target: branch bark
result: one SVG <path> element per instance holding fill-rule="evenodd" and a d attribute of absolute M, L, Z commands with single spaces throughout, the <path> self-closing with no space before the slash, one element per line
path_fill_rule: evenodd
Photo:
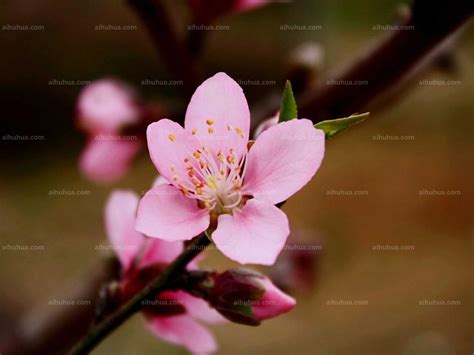
<path fill-rule="evenodd" d="M 384 93 L 388 91 L 407 76 L 446 39 L 472 17 L 473 7 L 472 1 L 455 1 L 449 6 L 439 1 L 418 0 L 414 3 L 412 15 L 399 25 L 406 26 L 407 30 L 399 30 L 392 32 L 377 44 L 364 52 L 348 66 L 328 78 L 333 79 L 336 85 L 328 85 L 324 82 L 318 87 L 303 95 L 299 101 L 299 113 L 301 117 L 311 117 L 314 123 L 324 120 L 347 116 L 356 112 L 370 111 L 369 104 Z M 358 81 L 367 81 L 368 85 L 337 85 L 337 82 L 346 83 L 354 83 Z"/>
<path fill-rule="evenodd" d="M 204 233 L 193 239 L 178 258 L 166 268 L 164 272 L 158 276 L 140 292 L 136 294 L 133 298 L 123 305 L 115 312 L 110 315 L 102 322 L 92 327 L 83 339 L 75 346 L 71 352 L 74 355 L 86 354 L 102 341 L 104 338 L 130 317 L 141 309 L 142 302 L 153 297 L 158 293 L 166 289 L 179 275 L 185 268 L 187 264 L 210 244 L 209 239 Z"/>
<path fill-rule="evenodd" d="M 195 89 L 201 83 L 201 76 L 193 56 L 187 45 L 185 40 L 180 39 L 175 30 L 175 26 L 172 22 L 161 0 L 128 0 L 129 3 L 139 16 L 146 27 L 156 48 L 163 61 L 167 67 L 173 74 L 177 80 L 183 80 L 183 85 L 181 87 L 186 100 L 191 97 Z"/>

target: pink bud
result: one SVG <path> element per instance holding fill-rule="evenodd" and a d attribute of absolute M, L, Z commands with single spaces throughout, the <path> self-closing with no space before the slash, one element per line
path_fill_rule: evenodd
<path fill-rule="evenodd" d="M 211 292 L 209 299 L 211 305 L 226 318 L 234 322 L 249 325 L 259 325 L 262 320 L 269 319 L 289 311 L 295 306 L 296 302 L 293 298 L 287 295 L 273 285 L 271 281 L 265 276 L 254 271 L 243 269 L 238 269 L 234 270 L 229 270 L 223 273 L 214 276 L 214 286 Z"/>
<path fill-rule="evenodd" d="M 259 135 L 269 128 L 278 124 L 279 117 L 280 113 L 278 112 L 273 116 L 263 121 L 259 124 L 255 130 L 254 135 L 254 139 L 257 139 Z"/>
<path fill-rule="evenodd" d="M 197 21 L 202 22 L 202 24 L 210 24 L 218 18 L 234 12 L 242 12 L 251 10 L 265 5 L 269 3 L 269 0 L 189 0 L 190 6 L 194 16 Z"/>
<path fill-rule="evenodd" d="M 124 84 L 118 81 L 110 79 L 103 79 L 94 82 L 84 88 L 79 96 L 77 106 L 79 125 L 91 134 L 99 134 L 116 133 L 124 126 L 139 122 L 140 108 L 137 104 L 135 96 L 132 90 Z"/>
<path fill-rule="evenodd" d="M 133 160 L 140 148 L 140 143 L 136 141 L 128 141 L 100 139 L 91 138 L 89 141 L 80 158 L 79 165 L 82 174 L 89 179 L 96 182 L 106 183 L 115 181 L 121 178 L 127 171 Z"/>
<path fill-rule="evenodd" d="M 272 318 L 284 313 L 288 312 L 293 309 L 296 304 L 295 298 L 294 299 L 277 288 L 268 278 L 264 277 L 262 281 L 265 287 L 265 292 L 263 295 L 263 297 L 252 306 L 253 315 L 260 321 Z"/>

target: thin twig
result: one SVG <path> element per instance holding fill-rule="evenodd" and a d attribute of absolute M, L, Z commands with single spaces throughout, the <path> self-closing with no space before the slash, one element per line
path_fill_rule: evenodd
<path fill-rule="evenodd" d="M 173 74 L 175 78 L 184 81 L 180 87 L 185 95 L 185 100 L 190 98 L 194 91 L 201 81 L 201 77 L 195 61 L 184 39 L 180 39 L 175 30 L 176 26 L 172 22 L 161 0 L 128 0 L 131 6 L 137 13 L 146 27 L 160 56 L 167 67 Z"/>
<path fill-rule="evenodd" d="M 203 233 L 191 241 L 177 259 L 168 266 L 163 273 L 158 276 L 142 290 L 126 303 L 100 323 L 92 327 L 82 340 L 75 346 L 71 352 L 72 355 L 86 354 L 102 341 L 104 338 L 135 313 L 140 310 L 144 300 L 152 298 L 158 293 L 166 289 L 179 275 L 185 268 L 187 264 L 210 244 L 210 239 Z"/>

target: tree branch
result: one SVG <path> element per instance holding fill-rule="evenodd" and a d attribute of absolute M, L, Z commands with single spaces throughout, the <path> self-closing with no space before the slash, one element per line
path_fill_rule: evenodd
<path fill-rule="evenodd" d="M 95 310 L 98 291 L 102 285 L 108 282 L 116 276 L 118 277 L 120 266 L 115 257 L 103 258 L 97 263 L 84 275 L 83 279 L 75 280 L 70 287 L 55 297 L 70 301 L 90 301 L 90 304 L 79 305 L 40 307 L 9 328 L 11 333 L 6 335 L 0 341 L 0 352 L 4 354 L 54 354 L 65 353 L 74 343 L 80 337 L 85 333 L 95 317 Z"/>
<path fill-rule="evenodd" d="M 186 248 L 178 258 L 166 268 L 164 272 L 158 276 L 149 284 L 115 312 L 110 315 L 103 321 L 97 325 L 92 327 L 83 339 L 75 346 L 71 352 L 72 355 L 86 354 L 102 341 L 104 338 L 135 313 L 141 309 L 143 301 L 154 297 L 158 293 L 166 289 L 179 275 L 185 268 L 187 264 L 210 244 L 209 238 L 203 233 L 194 239 L 186 247 Z"/>
<path fill-rule="evenodd" d="M 324 83 L 302 96 L 299 102 L 299 112 L 302 117 L 311 117 L 315 123 L 323 120 L 347 116 L 353 113 L 371 109 L 366 106 L 394 86 L 412 72 L 441 43 L 471 18 L 473 10 L 472 2 L 466 1 L 454 1 L 451 7 L 437 1 L 419 0 L 414 3 L 412 15 L 399 25 L 408 27 L 392 32 L 373 47 L 361 55 L 347 67 L 328 78 L 333 79 L 336 85 L 328 85 Z M 366 81 L 368 85 L 337 85 L 337 82 L 352 83 L 357 81 Z"/>
<path fill-rule="evenodd" d="M 167 67 L 174 75 L 176 79 L 183 80 L 183 85 L 179 87 L 182 88 L 186 100 L 191 97 L 195 89 L 201 83 L 201 78 L 199 71 L 185 40 L 181 40 L 175 31 L 175 27 L 164 7 L 161 0 L 128 0 L 129 4 L 137 13 L 145 25 L 159 54 Z"/>

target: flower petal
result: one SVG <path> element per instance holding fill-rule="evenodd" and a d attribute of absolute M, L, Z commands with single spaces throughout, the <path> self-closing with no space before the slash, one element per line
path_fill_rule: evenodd
<path fill-rule="evenodd" d="M 269 203 L 255 199 L 247 200 L 247 202 L 243 208 L 234 210 L 233 215 L 225 214 L 219 216 L 217 229 L 213 233 L 212 238 L 218 249 L 231 259 L 243 264 L 249 263 L 267 265 L 272 265 L 283 247 L 289 234 L 289 226 L 287 217 L 281 210 Z"/>
<path fill-rule="evenodd" d="M 151 124 L 147 127 L 147 136 L 148 146 L 151 158 L 155 166 L 161 175 L 174 185 L 179 188 L 185 187 L 192 190 L 193 186 L 188 175 L 187 165 L 185 161 L 189 160 L 193 161 L 193 152 L 201 148 L 201 146 L 197 138 L 184 130 L 179 124 L 167 119 L 163 119 L 159 121 Z"/>
<path fill-rule="evenodd" d="M 171 343 L 183 346 L 191 352 L 195 354 L 201 354 L 215 352 L 217 349 L 217 345 L 214 337 L 205 327 L 201 325 L 190 316 L 188 315 L 177 315 L 179 316 L 157 317 L 147 317 L 148 328 L 156 336 Z"/>
<path fill-rule="evenodd" d="M 111 79 L 103 79 L 94 82 L 84 88 L 80 94 L 77 105 L 79 125 L 85 128 L 88 132 L 95 133 L 116 133 L 124 125 L 136 123 L 139 119 L 140 113 L 140 109 L 136 102 L 135 94 L 128 86 L 118 81 Z"/>
<path fill-rule="evenodd" d="M 216 155 L 219 150 L 226 155 L 229 153 L 229 149 L 233 149 L 238 157 L 242 156 L 246 150 L 246 146 L 249 138 L 250 120 L 250 114 L 248 104 L 242 89 L 234 80 L 224 73 L 217 73 L 212 77 L 203 82 L 197 89 L 192 97 L 187 109 L 185 120 L 185 130 L 195 134 L 203 145 L 211 152 Z"/>
<path fill-rule="evenodd" d="M 142 234 L 136 231 L 134 227 L 136 212 L 139 200 L 137 195 L 130 191 L 119 190 L 112 193 L 107 202 L 105 208 L 105 222 L 108 237 L 124 269 L 128 269 L 131 263 L 144 243 L 144 238 Z"/>
<path fill-rule="evenodd" d="M 173 298 L 181 302 L 184 306 L 189 314 L 195 318 L 204 322 L 212 324 L 224 323 L 228 321 L 223 317 L 215 310 L 209 306 L 207 302 L 199 298 L 193 296 L 186 292 L 182 291 L 175 291 Z"/>
<path fill-rule="evenodd" d="M 145 238 L 146 245 L 145 250 L 141 259 L 140 263 L 140 267 L 144 268 L 155 263 L 162 263 L 166 264 L 170 263 L 182 252 L 184 247 L 182 242 L 173 242 L 165 241 L 160 239 L 152 238 Z"/>
<path fill-rule="evenodd" d="M 315 129 L 311 121 L 306 119 L 296 119 L 281 123 L 268 129 L 261 134 L 250 150 L 247 160 L 247 168 L 244 183 L 244 192 L 260 199 L 264 199 L 274 204 L 284 201 L 307 184 L 317 171 L 323 159 L 325 147 L 324 131 Z"/>
<path fill-rule="evenodd" d="M 161 185 L 148 191 L 139 203 L 136 222 L 135 226 L 137 230 L 148 236 L 170 241 L 187 240 L 191 239 L 208 228 L 210 221 L 208 211 L 198 207 L 196 200 L 188 198 L 179 190 L 171 185 Z"/>
<path fill-rule="evenodd" d="M 87 145 L 80 158 L 79 166 L 82 174 L 87 178 L 93 181 L 103 183 L 116 181 L 125 175 L 133 159 L 139 150 L 141 145 L 137 142 L 128 141 L 100 140 L 90 140 Z"/>

